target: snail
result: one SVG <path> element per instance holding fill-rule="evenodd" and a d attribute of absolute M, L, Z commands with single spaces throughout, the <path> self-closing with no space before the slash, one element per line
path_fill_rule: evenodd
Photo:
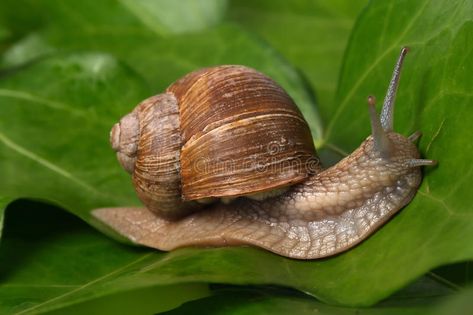
<path fill-rule="evenodd" d="M 111 133 L 111 143 L 123 168 L 131 174 L 136 193 L 146 207 L 103 208 L 94 210 L 93 215 L 111 228 L 135 243 L 167 251 L 188 246 L 254 245 L 287 257 L 298 259 L 314 259 L 333 255 L 349 249 L 369 236 L 413 198 L 422 179 L 420 166 L 436 164 L 433 160 L 421 159 L 415 143 L 420 136 L 420 131 L 406 137 L 393 131 L 393 110 L 402 64 L 408 48 L 403 47 L 396 64 L 380 116 L 376 113 L 374 96 L 368 97 L 368 101 L 372 132 L 355 151 L 332 167 L 323 169 L 318 160 L 308 125 L 295 104 L 285 91 L 269 78 L 253 69 L 235 65 L 210 67 L 190 73 L 174 83 L 163 93 L 146 99 L 114 126 Z"/>

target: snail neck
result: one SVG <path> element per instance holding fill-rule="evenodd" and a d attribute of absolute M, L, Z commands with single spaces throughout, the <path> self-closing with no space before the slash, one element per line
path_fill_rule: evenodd
<path fill-rule="evenodd" d="M 410 200 L 415 192 L 421 180 L 420 169 L 411 167 L 408 162 L 418 157 L 419 153 L 413 144 L 406 138 L 396 133 L 392 132 L 387 135 L 391 145 L 393 154 L 387 157 L 377 149 L 376 144 L 370 135 L 353 153 L 342 160 L 337 164 L 311 177 L 305 182 L 296 186 L 281 198 L 282 207 L 293 207 L 295 217 L 299 217 L 305 220 L 315 220 L 326 217 L 336 216 L 349 211 L 358 211 L 359 215 L 370 212 L 382 215 L 390 211 L 398 210 Z"/>
<path fill-rule="evenodd" d="M 374 175 L 375 170 L 362 169 L 357 173 L 338 167 L 332 167 L 312 177 L 306 182 L 294 188 L 290 195 L 282 199 L 286 207 L 293 207 L 294 218 L 299 218 L 305 220 L 323 220 L 337 217 L 338 219 L 345 214 L 360 217 L 366 216 L 381 217 L 398 210 L 408 203 L 414 195 L 421 181 L 421 173 L 419 168 L 400 176 L 391 176 L 387 174 L 383 176 Z"/>

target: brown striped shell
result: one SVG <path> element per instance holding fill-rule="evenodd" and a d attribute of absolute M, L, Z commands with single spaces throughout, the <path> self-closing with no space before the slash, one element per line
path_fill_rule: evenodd
<path fill-rule="evenodd" d="M 201 201 L 211 198 L 227 198 L 270 191 L 300 182 L 307 178 L 311 172 L 306 165 L 313 165 L 316 154 L 309 128 L 302 115 L 288 94 L 272 80 L 256 70 L 247 67 L 230 65 L 207 68 L 190 73 L 174 83 L 164 93 L 146 99 L 114 126 L 111 135 L 112 146 L 117 152 L 118 159 L 124 168 L 133 175 L 133 180 L 138 196 L 150 210 L 171 217 L 179 216 L 203 205 Z"/>

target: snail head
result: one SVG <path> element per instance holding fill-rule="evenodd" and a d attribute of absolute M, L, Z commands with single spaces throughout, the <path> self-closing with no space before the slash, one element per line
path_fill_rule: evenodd
<path fill-rule="evenodd" d="M 404 59 L 409 50 L 407 47 L 403 47 L 393 73 L 383 105 L 380 117 L 376 112 L 375 105 L 376 100 L 374 96 L 369 96 L 368 101 L 372 131 L 371 141 L 372 145 L 373 161 L 377 155 L 381 157 L 385 160 L 390 160 L 390 164 L 386 164 L 388 172 L 392 172 L 396 170 L 403 170 L 407 172 L 407 168 L 416 167 L 424 165 L 435 165 L 437 161 L 424 159 L 419 159 L 419 151 L 414 143 L 422 134 L 418 131 L 407 138 L 393 131 L 394 110 L 395 98 L 399 82 L 400 74 Z M 381 163 L 385 164 L 382 160 Z"/>

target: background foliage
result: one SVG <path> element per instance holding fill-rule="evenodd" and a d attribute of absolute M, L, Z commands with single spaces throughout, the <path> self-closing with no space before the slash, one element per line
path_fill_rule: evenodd
<path fill-rule="evenodd" d="M 471 288 L 446 302 L 438 301 L 469 283 L 470 263 L 429 271 L 447 263 L 472 261 L 473 222 L 469 196 L 472 168 L 468 154 L 472 149 L 471 111 L 473 7 L 472 1 L 289 1 L 195 1 L 145 0 L 61 1 L 3 0 L 0 5 L 0 227 L 6 206 L 5 232 L 0 247 L 0 314 L 72 313 L 150 313 L 174 309 L 170 313 L 202 312 L 220 314 L 310 313 L 316 309 L 323 314 L 398 314 L 444 314 L 471 309 Z M 413 202 L 371 238 L 349 252 L 328 259 L 304 262 L 287 259 L 253 248 L 183 249 L 168 254 L 121 244 L 88 227 L 87 223 L 116 238 L 89 215 L 92 209 L 103 206 L 138 204 L 127 175 L 120 169 L 107 143 L 110 126 L 142 99 L 159 92 L 182 75 L 200 67 L 218 64 L 247 64 L 271 76 L 287 90 L 305 114 L 324 162 L 329 165 L 357 146 L 369 132 L 366 96 L 372 93 L 382 99 L 397 55 L 403 44 L 410 47 L 397 100 L 395 129 L 404 134 L 422 129 L 421 153 L 440 162 L 438 168 L 426 170 L 424 182 Z M 255 286 L 249 287 L 208 286 L 210 282 Z M 79 220 L 51 205 L 55 205 L 83 219 Z M 17 201 L 21 197 L 45 202 Z M 347 308 L 374 305 L 368 309 Z M 290 287 L 297 291 L 267 285 Z"/>

